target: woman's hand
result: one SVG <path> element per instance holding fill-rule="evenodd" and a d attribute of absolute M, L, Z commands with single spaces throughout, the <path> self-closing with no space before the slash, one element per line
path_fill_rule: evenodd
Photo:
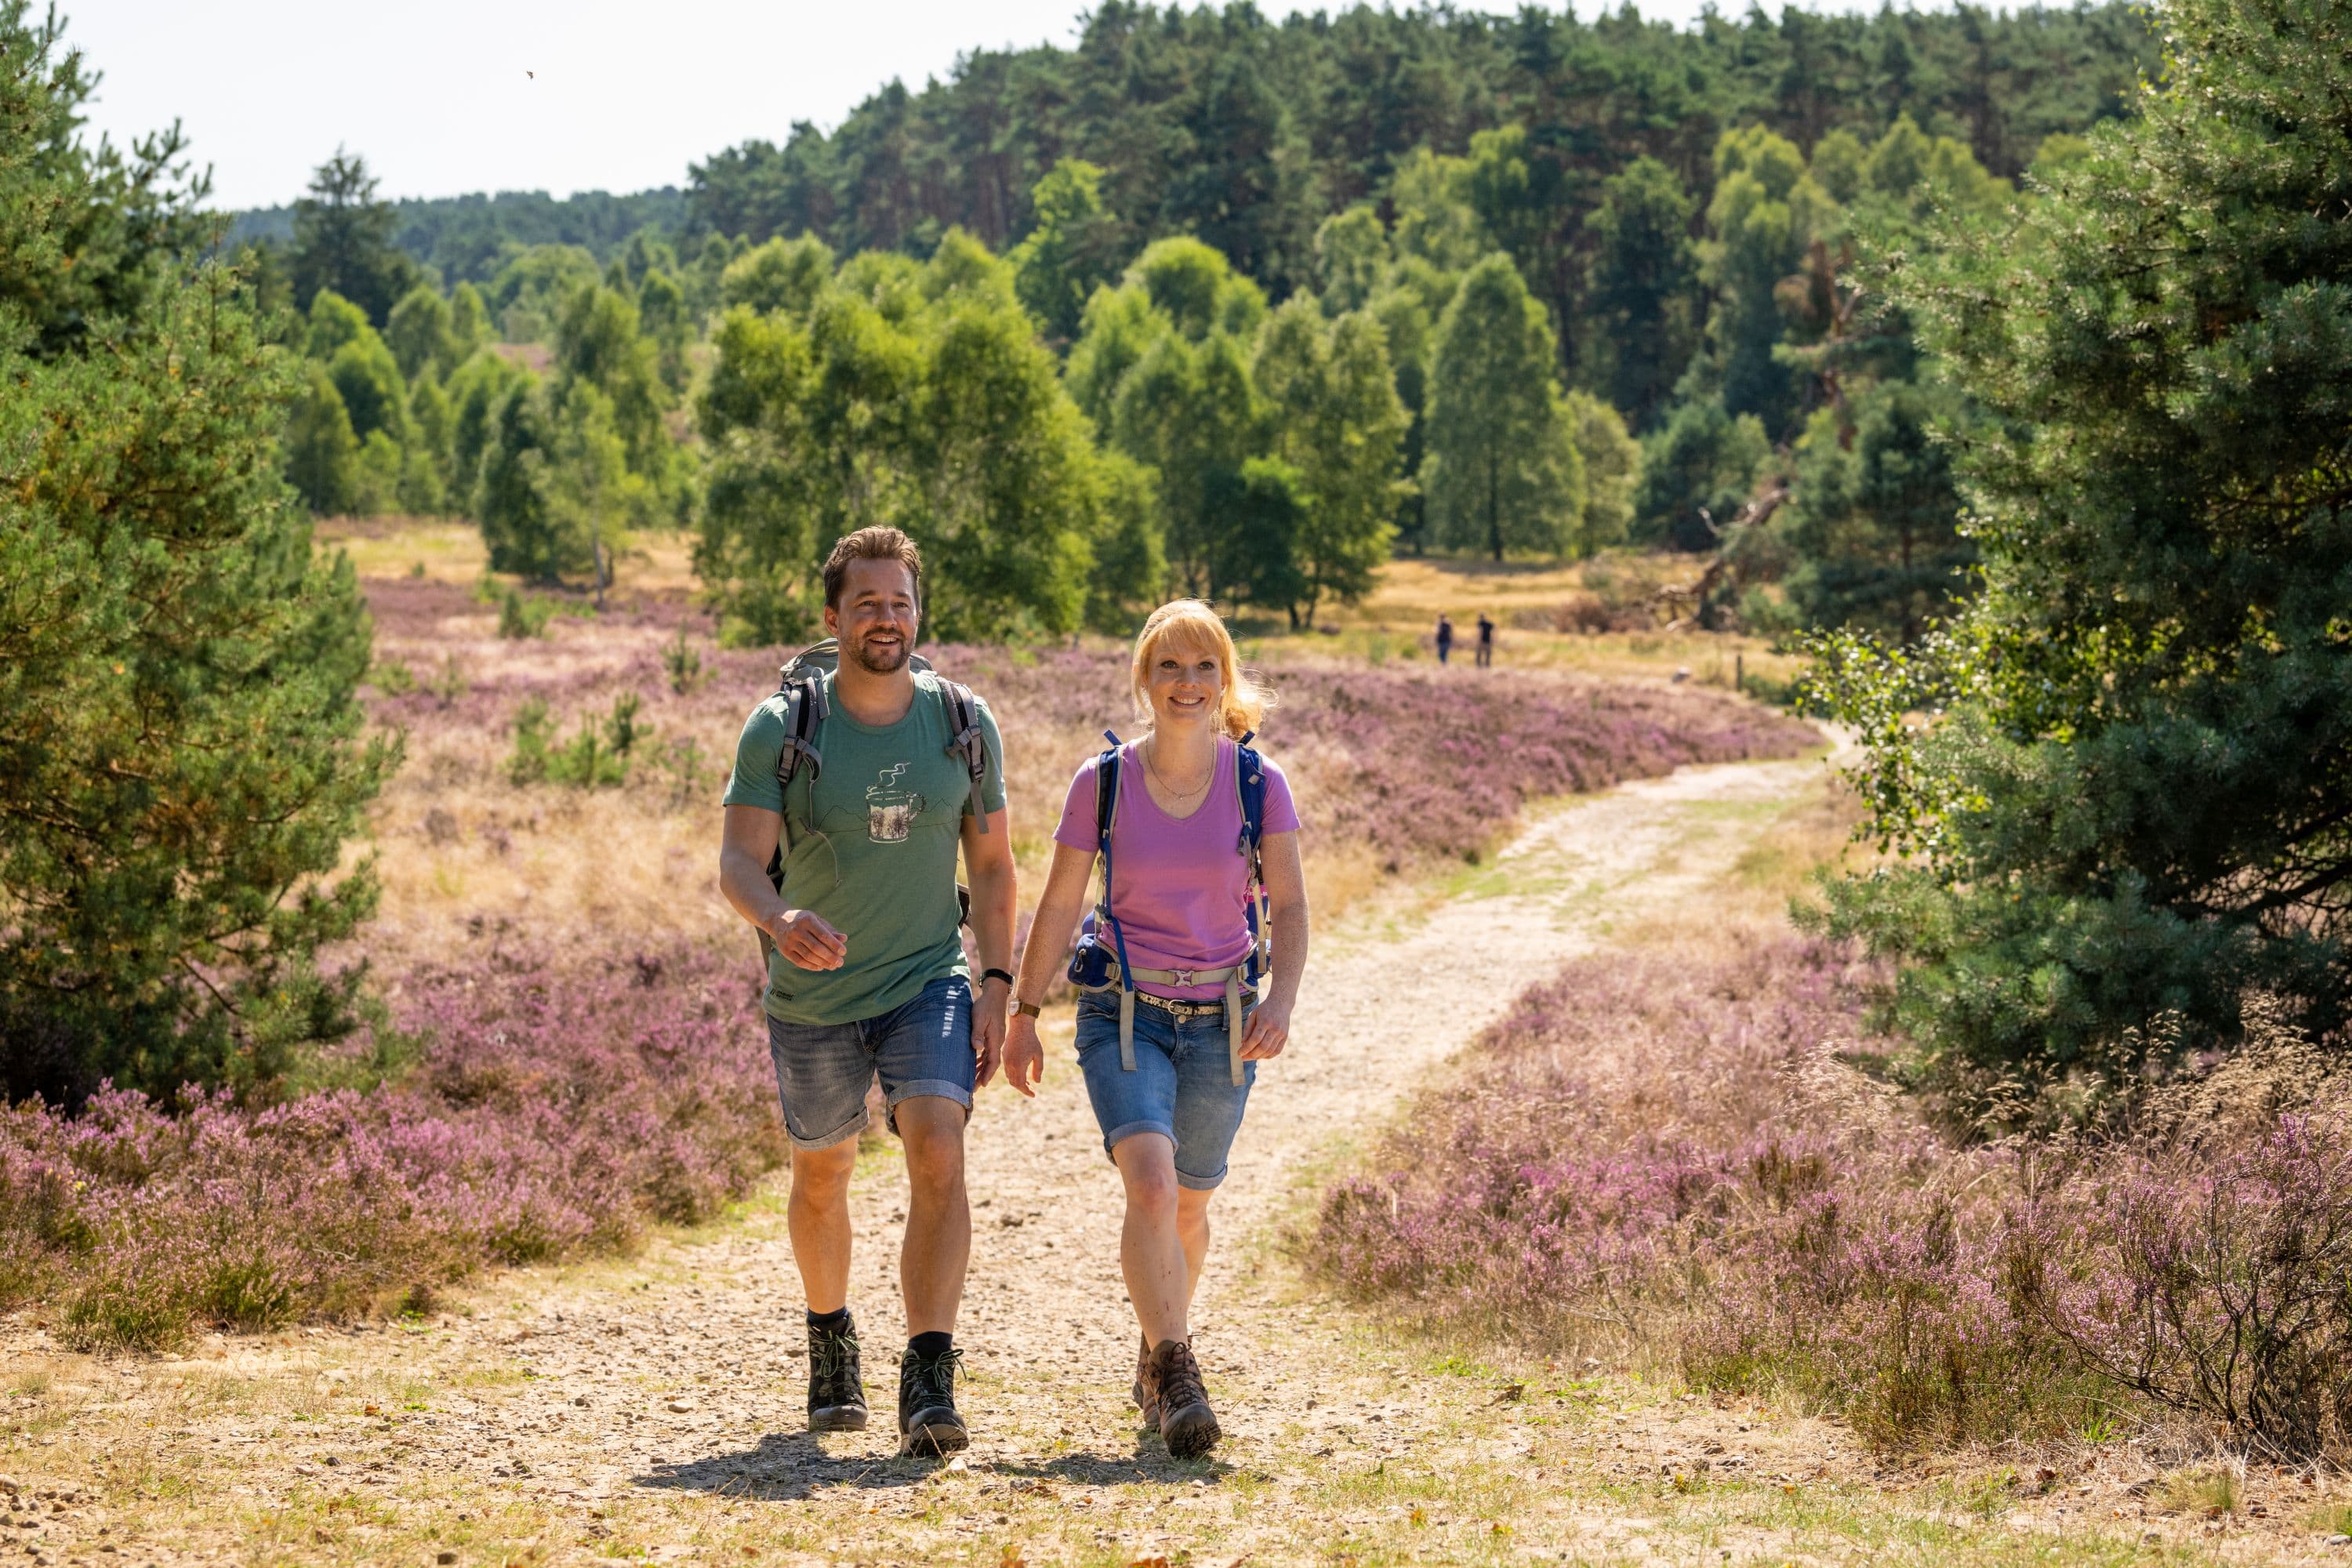
<path fill-rule="evenodd" d="M 1252 1014 L 1245 1027 L 1241 1054 L 1244 1060 L 1268 1060 L 1281 1054 L 1287 1042 L 1290 1019 L 1290 1005 L 1269 1000 L 1259 1005 Z"/>
<path fill-rule="evenodd" d="M 1044 1057 L 1034 1018 L 1025 1014 L 1016 1014 L 1009 1020 L 1003 1057 L 1003 1066 L 1007 1084 L 1025 1096 L 1034 1098 L 1035 1085 L 1042 1082 Z"/>

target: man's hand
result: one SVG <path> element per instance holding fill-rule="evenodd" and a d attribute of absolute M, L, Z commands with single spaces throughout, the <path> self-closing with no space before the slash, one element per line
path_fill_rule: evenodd
<path fill-rule="evenodd" d="M 769 934 L 787 961 L 804 970 L 828 971 L 839 968 L 845 959 L 846 939 L 841 932 L 810 910 L 786 910 L 768 927 Z"/>
<path fill-rule="evenodd" d="M 1287 1044 L 1290 1011 L 1288 1005 L 1268 1001 L 1259 1005 L 1252 1014 L 1245 1028 L 1241 1053 L 1244 1060 L 1267 1060 L 1278 1056 Z"/>
<path fill-rule="evenodd" d="M 1007 1084 L 1025 1096 L 1034 1098 L 1035 1086 L 1043 1082 L 1043 1050 L 1034 1018 L 1024 1014 L 1014 1016 L 1010 1021 L 1003 1060 Z"/>
<path fill-rule="evenodd" d="M 976 1004 L 972 1036 L 975 1057 L 975 1087 L 984 1087 L 992 1080 L 1000 1064 L 1006 1037 L 1006 1011 L 1010 990 L 1002 979 L 992 978 L 983 981 Z"/>

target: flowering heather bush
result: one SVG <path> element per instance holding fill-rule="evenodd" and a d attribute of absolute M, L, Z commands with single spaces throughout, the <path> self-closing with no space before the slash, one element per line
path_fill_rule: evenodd
<path fill-rule="evenodd" d="M 1832 1053 L 1859 1047 L 1867 973 L 1829 946 L 1782 939 L 1719 963 L 1622 953 L 1580 962 L 1528 994 L 1482 1041 L 1475 1068 L 1426 1100 L 1381 1146 L 1378 1176 L 1344 1183 L 1328 1197 L 1306 1249 L 1330 1279 L 1353 1296 L 1404 1301 L 1433 1328 L 1566 1349 L 1590 1343 L 1664 1345 L 1693 1376 L 1716 1384 L 1790 1384 L 1837 1409 L 1882 1445 L 2070 1433 L 2130 1389 L 2159 1406 L 2225 1423 L 2244 1440 L 2294 1453 L 2341 1452 L 2352 1405 L 2352 1119 L 2337 1109 L 2282 1113 L 2266 1101 L 2227 1128 L 2208 1114 L 2147 1121 L 2126 1142 L 1957 1147 Z"/>
<path fill-rule="evenodd" d="M 62 1303 L 67 1328 L 88 1343 L 152 1344 L 174 1339 L 194 1322 L 260 1329 L 299 1318 L 344 1316 L 418 1298 L 484 1264 L 549 1258 L 625 1243 L 650 1222 L 701 1219 L 784 1156 L 765 1059 L 744 1040 L 753 991 L 740 956 L 678 951 L 606 963 L 552 960 L 544 951 L 493 948 L 485 958 L 411 976 L 398 1022 L 425 1040 L 415 1071 L 396 1088 L 322 1093 L 264 1110 L 205 1097 L 174 1116 L 133 1093 L 101 1094 L 71 1121 L 28 1102 L 0 1112 L 0 1304 L 41 1293 Z"/>

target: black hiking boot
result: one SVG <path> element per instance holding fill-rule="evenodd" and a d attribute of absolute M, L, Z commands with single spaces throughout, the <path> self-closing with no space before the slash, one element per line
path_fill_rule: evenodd
<path fill-rule="evenodd" d="M 954 1347 L 931 1355 L 921 1354 L 910 1346 L 901 1356 L 898 1414 L 901 1435 L 900 1454 L 942 1456 L 962 1450 L 970 1445 L 967 1429 L 954 1405 L 953 1386 L 962 1352 Z"/>
<path fill-rule="evenodd" d="M 811 1326 L 807 1329 L 809 1358 L 808 1423 L 810 1431 L 862 1431 L 867 1424 L 868 1410 L 862 1380 L 858 1342 L 853 1322 L 845 1313 L 838 1328 Z"/>
<path fill-rule="evenodd" d="M 1223 1435 L 1214 1415 L 1209 1406 L 1200 1370 L 1188 1341 L 1172 1340 L 1162 1342 L 1152 1353 L 1143 1384 L 1157 1406 L 1158 1426 L 1171 1456 L 1183 1460 L 1205 1456 Z"/>
<path fill-rule="evenodd" d="M 1149 1385 L 1151 1358 L 1150 1342 L 1139 1333 L 1139 1359 L 1130 1394 L 1131 1400 L 1139 1409 L 1142 1422 L 1156 1430 L 1159 1425 L 1159 1407 L 1156 1394 Z"/>

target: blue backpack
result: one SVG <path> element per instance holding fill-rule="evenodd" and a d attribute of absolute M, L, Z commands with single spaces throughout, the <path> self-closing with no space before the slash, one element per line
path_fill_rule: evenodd
<path fill-rule="evenodd" d="M 1244 910 L 1252 948 L 1244 963 L 1221 970 L 1180 971 L 1137 968 L 1129 963 L 1122 931 L 1112 903 L 1113 864 L 1111 829 L 1117 802 L 1122 744 L 1114 731 L 1104 731 L 1111 745 L 1097 756 L 1096 827 L 1102 870 L 1101 893 L 1095 910 L 1087 917 L 1068 968 L 1068 979 L 1082 990 L 1097 994 L 1117 985 L 1120 994 L 1120 1053 L 1123 1070 L 1134 1071 L 1133 1025 L 1137 980 L 1174 985 L 1223 984 L 1228 1028 L 1230 1069 L 1234 1084 L 1244 1082 L 1242 989 L 1255 987 L 1270 970 L 1270 932 L 1262 868 L 1262 839 L 1265 793 L 1265 770 L 1258 753 L 1248 745 L 1255 732 L 1243 735 L 1236 748 L 1237 781 L 1243 820 L 1237 848 L 1246 864 Z"/>

